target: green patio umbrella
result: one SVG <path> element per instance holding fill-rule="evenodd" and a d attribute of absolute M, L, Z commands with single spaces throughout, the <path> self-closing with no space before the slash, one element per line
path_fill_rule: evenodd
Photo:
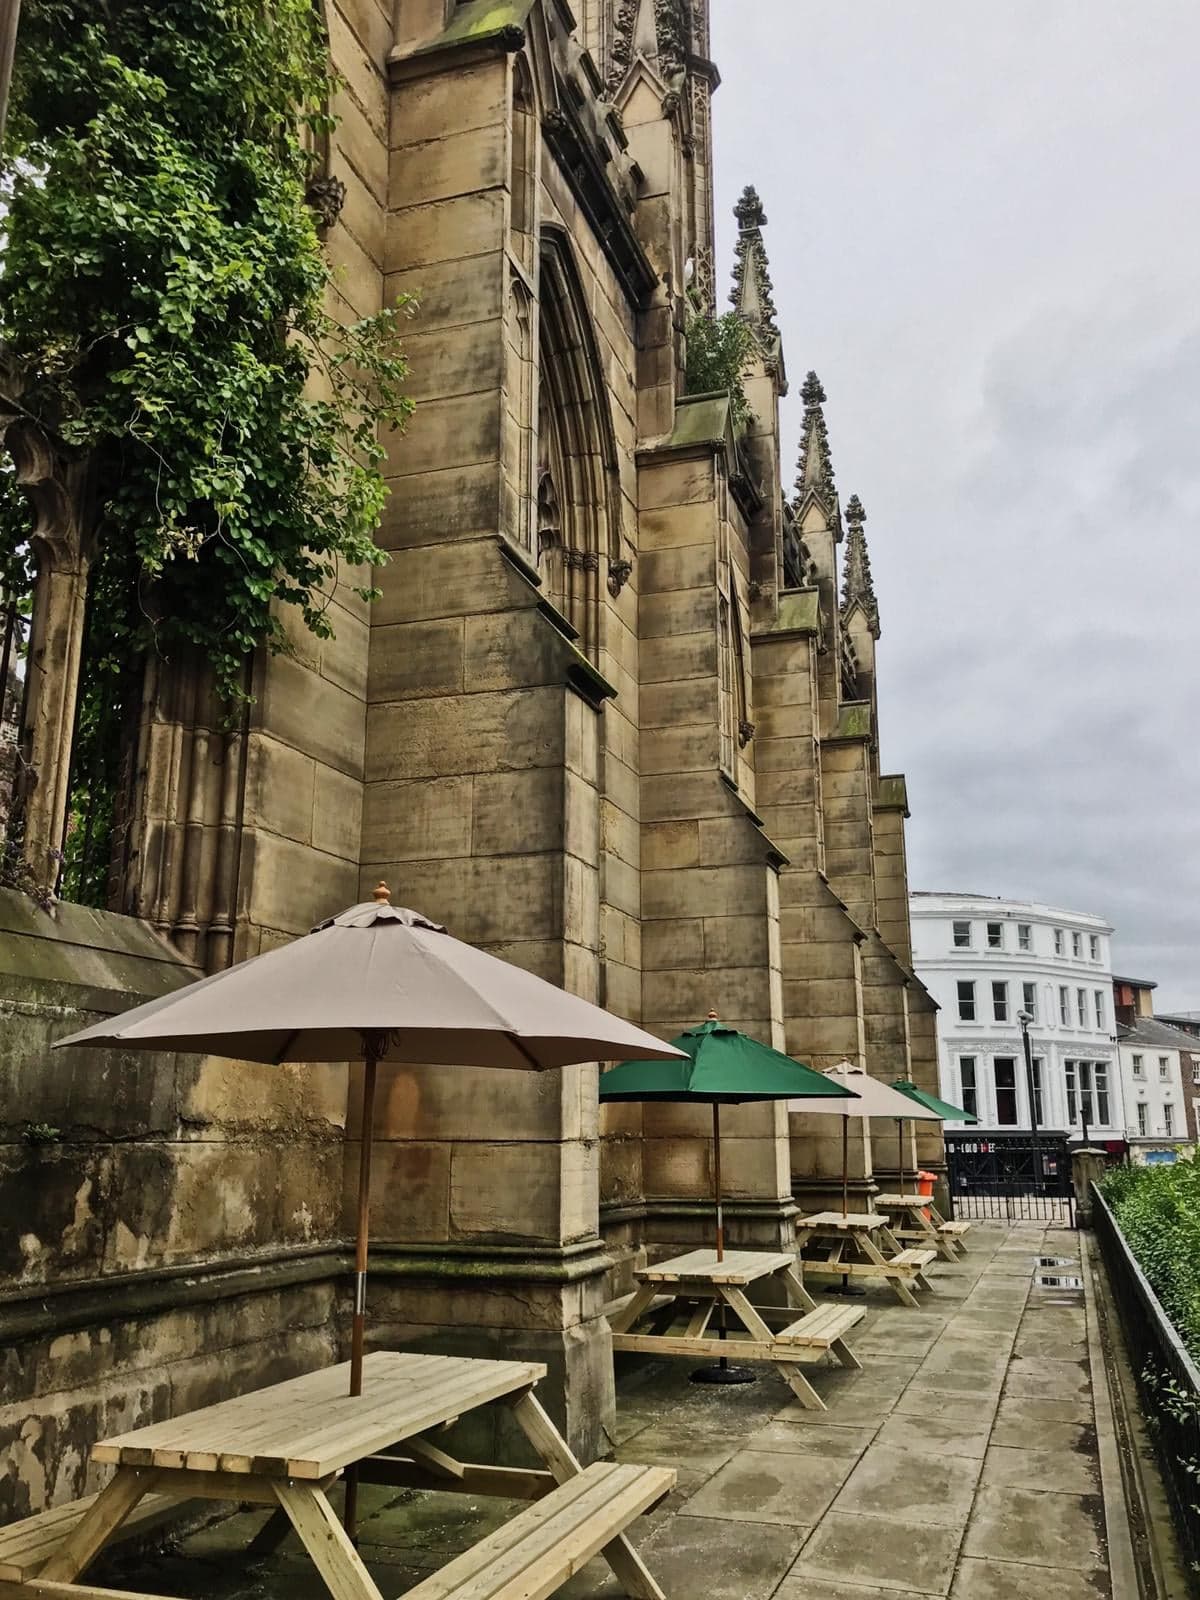
<path fill-rule="evenodd" d="M 892 1087 L 903 1095 L 932 1112 L 943 1121 L 960 1121 L 972 1124 L 978 1124 L 978 1118 L 965 1110 L 939 1097 L 907 1080 L 901 1079 L 893 1082 Z"/>
<path fill-rule="evenodd" d="M 892 1088 L 942 1121 L 960 1121 L 972 1124 L 978 1124 L 977 1117 L 905 1079 L 893 1081 Z M 903 1121 L 898 1123 L 900 1153 L 899 1163 L 900 1183 L 903 1190 Z"/>
<path fill-rule="evenodd" d="M 601 1075 L 600 1102 L 660 1102 L 710 1104 L 713 1112 L 714 1184 L 717 1259 L 725 1257 L 720 1152 L 720 1105 L 809 1098 L 855 1098 L 853 1091 L 721 1022 L 713 1011 L 706 1021 L 671 1040 L 672 1045 L 685 1053 L 687 1060 L 625 1062 Z"/>
<path fill-rule="evenodd" d="M 720 1105 L 811 1098 L 854 1098 L 853 1092 L 783 1054 L 720 1022 L 715 1011 L 704 1022 L 671 1041 L 688 1059 L 665 1061 L 650 1060 L 627 1062 L 601 1074 L 599 1095 L 601 1102 L 708 1104 L 712 1106 L 717 1260 L 725 1258 L 720 1146 Z M 733 1383 L 754 1382 L 754 1374 L 747 1369 L 731 1367 L 723 1356 L 718 1364 L 692 1374 L 693 1381 Z M 719 1337 L 726 1337 L 724 1304 L 720 1306 Z"/>

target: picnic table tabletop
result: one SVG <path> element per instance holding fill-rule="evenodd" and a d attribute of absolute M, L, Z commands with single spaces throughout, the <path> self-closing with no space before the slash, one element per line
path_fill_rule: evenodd
<path fill-rule="evenodd" d="M 532 1391 L 548 1369 L 541 1363 L 377 1351 L 363 1362 L 363 1393 L 349 1396 L 349 1364 L 334 1366 L 98 1442 L 92 1459 L 117 1467 L 109 1484 L 60 1528 L 31 1527 L 22 1537 L 40 1542 L 32 1575 L 11 1587 L 16 1591 L 92 1600 L 117 1594 L 78 1582 L 83 1571 L 150 1493 L 178 1501 L 200 1498 L 268 1506 L 274 1513 L 254 1540 L 253 1554 L 264 1554 L 294 1529 L 335 1600 L 384 1600 L 326 1495 L 342 1471 L 367 1482 L 539 1501 L 417 1587 L 422 1600 L 495 1600 L 526 1574 L 532 1587 L 520 1593 L 548 1594 L 593 1554 L 603 1553 L 624 1593 L 642 1600 L 664 1600 L 661 1590 L 622 1530 L 659 1500 L 676 1481 L 672 1469 L 603 1463 L 584 1469 Z M 537 1470 L 460 1462 L 427 1436 L 470 1411 L 497 1401 L 506 1405 L 543 1465 Z"/>
<path fill-rule="evenodd" d="M 682 1283 L 691 1280 L 710 1283 L 745 1284 L 773 1275 L 794 1266 L 794 1256 L 789 1252 L 766 1252 L 732 1251 L 719 1258 L 716 1251 L 710 1248 L 690 1251 L 683 1255 L 637 1269 L 635 1275 L 639 1280 L 649 1283 Z"/>
<path fill-rule="evenodd" d="M 914 1208 L 927 1208 L 933 1205 L 932 1197 L 913 1194 L 902 1194 L 890 1193 L 873 1196 L 873 1203 L 878 1207 L 891 1209 Z"/>
<path fill-rule="evenodd" d="M 854 1213 L 846 1214 L 836 1211 L 826 1211 L 801 1218 L 796 1223 L 797 1230 L 826 1231 L 873 1231 L 887 1226 L 887 1217 L 874 1213 Z"/>

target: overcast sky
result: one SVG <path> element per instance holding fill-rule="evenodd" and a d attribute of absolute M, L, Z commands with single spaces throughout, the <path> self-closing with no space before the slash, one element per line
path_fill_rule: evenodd
<path fill-rule="evenodd" d="M 861 495 L 881 612 L 881 738 L 884 769 L 908 774 L 911 886 L 1025 897 L 1103 915 L 1115 924 L 1117 970 L 1159 980 L 1156 1008 L 1200 1009 L 1200 317 L 1199 92 L 1200 6 L 1183 0 L 713 0 L 713 53 L 724 79 L 714 105 L 721 257 L 727 269 L 735 230 L 729 211 L 747 181 L 759 188 L 791 389 L 785 412 L 785 448 L 795 456 L 804 372 L 815 367 L 825 385 L 834 464 L 842 499 Z"/>

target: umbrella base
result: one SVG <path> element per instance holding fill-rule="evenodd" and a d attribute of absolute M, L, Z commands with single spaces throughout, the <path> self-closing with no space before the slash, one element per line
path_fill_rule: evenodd
<path fill-rule="evenodd" d="M 723 1361 L 717 1364 L 696 1370 L 688 1376 L 692 1383 L 712 1384 L 744 1384 L 757 1382 L 757 1375 L 749 1368 L 729 1365 Z"/>
<path fill-rule="evenodd" d="M 833 1285 L 823 1290 L 824 1294 L 856 1298 L 866 1296 L 867 1290 L 853 1283 L 848 1279 L 843 1278 L 841 1282 Z"/>

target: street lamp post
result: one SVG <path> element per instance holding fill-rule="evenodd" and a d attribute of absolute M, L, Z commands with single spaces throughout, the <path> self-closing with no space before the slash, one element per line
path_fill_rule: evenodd
<path fill-rule="evenodd" d="M 1040 1148 L 1040 1138 L 1029 1028 L 1034 1019 L 1033 1014 L 1026 1010 L 1022 1010 L 1016 1015 L 1021 1027 L 1033 1150 L 1033 1160 L 1035 1184 L 1040 1187 L 1043 1175 Z"/>

